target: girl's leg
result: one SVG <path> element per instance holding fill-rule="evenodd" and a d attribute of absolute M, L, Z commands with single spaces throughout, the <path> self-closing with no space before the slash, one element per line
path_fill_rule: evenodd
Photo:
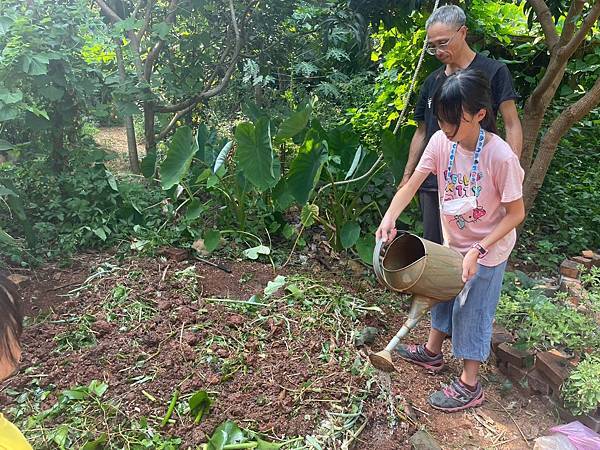
<path fill-rule="evenodd" d="M 465 359 L 462 373 L 460 377 L 460 381 L 464 384 L 468 386 L 475 387 L 478 382 L 478 374 L 480 365 L 479 361 Z"/>
<path fill-rule="evenodd" d="M 442 345 L 444 340 L 448 334 L 436 329 L 432 327 L 430 330 L 429 336 L 426 345 L 426 349 L 432 353 L 437 354 L 441 353 L 442 349 Z"/>

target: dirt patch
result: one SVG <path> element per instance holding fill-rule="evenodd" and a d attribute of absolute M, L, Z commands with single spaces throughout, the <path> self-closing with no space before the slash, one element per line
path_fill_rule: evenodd
<path fill-rule="evenodd" d="M 130 172 L 129 165 L 127 140 L 127 136 L 125 127 L 110 127 L 106 128 L 100 128 L 94 138 L 96 142 L 114 156 L 113 160 L 108 162 L 107 166 L 112 171 L 119 173 L 125 173 Z M 146 154 L 145 146 L 138 135 L 137 150 L 140 161 Z"/>
<path fill-rule="evenodd" d="M 483 377 L 487 403 L 473 412 L 445 414 L 429 408 L 426 396 L 459 371 L 459 364 L 451 359 L 449 343 L 444 344 L 449 368 L 440 375 L 431 376 L 405 363 L 397 363 L 399 371 L 391 377 L 395 411 L 390 414 L 390 404 L 376 382 L 367 389 L 366 356 L 351 345 L 351 329 L 374 325 L 383 331 L 373 347 L 379 350 L 403 323 L 408 304 L 375 287 L 350 271 L 336 270 L 339 280 L 321 270 L 310 277 L 325 280 L 328 285 L 342 282 L 349 293 L 383 309 L 385 315 L 372 311 L 352 318 L 356 312 L 330 298 L 309 297 L 311 284 L 303 286 L 305 296 L 272 299 L 268 307 L 250 307 L 238 302 L 260 292 L 276 276 L 271 266 L 243 261 L 218 261 L 232 270 L 231 274 L 196 261 L 173 262 L 162 259 L 127 259 L 118 263 L 108 255 L 82 255 L 69 270 L 48 265 L 31 274 L 32 283 L 24 289 L 25 298 L 30 300 L 28 310 L 34 317 L 23 335 L 24 355 L 21 372 L 2 386 L 19 391 L 29 390 L 32 377 L 38 377 L 41 387 L 53 386 L 53 392 L 41 405 L 47 407 L 56 402 L 56 392 L 97 379 L 109 384 L 107 394 L 127 417 L 146 417 L 160 423 L 175 388 L 181 390 L 183 403 L 196 390 L 205 389 L 215 401 L 209 415 L 197 426 L 189 415 L 177 414 L 174 422 L 163 429 L 166 434 L 183 438 L 183 448 L 206 442 L 207 437 L 223 420 L 230 419 L 247 428 L 279 438 L 313 434 L 322 429 L 329 412 L 361 407 L 360 421 L 368 421 L 353 445 L 358 449 L 409 449 L 408 437 L 418 428 L 425 428 L 445 448 L 525 448 L 523 437 L 534 438 L 555 424 L 552 410 L 517 386 L 507 390 L 503 378 L 492 365 L 485 367 Z M 409 339 L 422 342 L 427 334 L 427 323 L 422 323 Z M 67 292 L 79 289 L 82 282 L 102 270 L 77 296 L 64 297 Z M 1 391 L 0 402 L 8 407 L 15 399 Z"/>

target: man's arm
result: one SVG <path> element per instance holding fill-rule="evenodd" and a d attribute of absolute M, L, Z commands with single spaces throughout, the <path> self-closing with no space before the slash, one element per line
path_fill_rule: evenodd
<path fill-rule="evenodd" d="M 426 131 L 424 122 L 418 122 L 418 126 L 414 134 L 410 144 L 408 158 L 402 179 L 397 189 L 401 188 L 407 183 L 414 171 L 423 153 L 426 144 L 425 140 L 426 136 Z"/>
<path fill-rule="evenodd" d="M 523 142 L 523 136 L 521 124 L 514 100 L 506 100 L 500 104 L 499 109 L 504 121 L 506 132 L 506 140 L 509 145 L 515 154 L 520 158 Z"/>

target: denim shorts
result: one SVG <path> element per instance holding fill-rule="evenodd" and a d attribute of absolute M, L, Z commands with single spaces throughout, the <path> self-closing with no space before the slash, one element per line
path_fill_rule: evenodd
<path fill-rule="evenodd" d="M 455 358 L 473 360 L 483 362 L 489 357 L 493 321 L 500 296 L 506 261 L 495 266 L 491 267 L 478 265 L 478 271 L 470 283 L 470 289 L 467 293 L 465 303 L 461 307 L 458 297 L 450 301 L 439 303 L 432 308 L 431 313 L 432 328 L 452 336 L 452 350 Z"/>

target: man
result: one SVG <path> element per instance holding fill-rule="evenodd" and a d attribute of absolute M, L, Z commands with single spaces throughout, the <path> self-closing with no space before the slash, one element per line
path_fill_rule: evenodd
<path fill-rule="evenodd" d="M 419 124 L 410 145 L 409 155 L 400 188 L 406 183 L 414 171 L 425 147 L 434 133 L 440 129 L 433 112 L 432 101 L 434 94 L 448 76 L 456 71 L 468 68 L 481 70 L 488 77 L 491 85 L 494 114 L 501 113 L 506 131 L 506 141 L 515 153 L 520 156 L 522 145 L 522 130 L 515 103 L 517 95 L 513 87 L 511 76 L 506 65 L 498 61 L 486 57 L 473 51 L 466 42 L 467 29 L 465 12 L 459 7 L 454 5 L 448 5 L 439 8 L 433 12 L 426 22 L 428 41 L 427 53 L 435 55 L 444 65 L 435 71 L 426 78 L 421 89 L 414 117 Z M 424 238 L 441 244 L 443 240 L 440 221 L 436 176 L 430 174 L 419 191 L 419 197 L 423 219 Z"/>

